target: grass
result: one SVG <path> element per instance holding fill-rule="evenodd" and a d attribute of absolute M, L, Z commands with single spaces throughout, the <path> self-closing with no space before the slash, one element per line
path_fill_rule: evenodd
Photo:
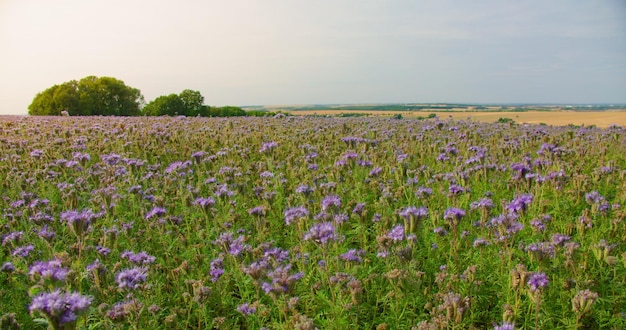
<path fill-rule="evenodd" d="M 193 328 L 202 329 L 343 329 L 350 327 L 369 329 L 485 329 L 513 323 L 516 328 L 623 329 L 626 325 L 626 203 L 626 134 L 622 127 L 597 128 L 485 123 L 455 119 L 327 118 L 293 117 L 269 118 L 100 118 L 3 117 L 0 121 L 2 189 L 0 228 L 0 308 L 3 328 L 15 325 L 35 329 Z M 67 301 L 54 311 L 44 301 Z M 55 292 L 77 296 L 50 297 Z"/>

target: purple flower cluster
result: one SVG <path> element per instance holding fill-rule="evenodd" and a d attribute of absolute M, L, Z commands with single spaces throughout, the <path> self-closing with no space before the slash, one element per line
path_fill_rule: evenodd
<path fill-rule="evenodd" d="M 535 292 L 543 290 L 543 288 L 547 286 L 549 282 L 547 277 L 545 273 L 540 272 L 536 272 L 531 274 L 527 282 L 527 284 L 532 292 Z"/>
<path fill-rule="evenodd" d="M 407 220 L 421 220 L 427 217 L 428 215 L 428 208 L 424 207 L 420 207 L 410 206 L 399 212 L 399 215 Z"/>
<path fill-rule="evenodd" d="M 334 209 L 338 209 L 341 207 L 342 203 L 340 197 L 336 195 L 329 195 L 324 198 L 321 203 L 321 207 L 323 211 L 326 211 Z"/>
<path fill-rule="evenodd" d="M 146 281 L 147 275 L 147 268 L 133 267 L 135 268 L 126 269 L 121 271 L 116 274 L 115 279 L 118 285 L 118 288 L 123 289 L 133 290 L 138 288 Z"/>
<path fill-rule="evenodd" d="M 518 214 L 520 214 L 524 212 L 533 200 L 533 195 L 531 194 L 523 194 L 512 200 L 505 208 L 509 213 Z"/>
<path fill-rule="evenodd" d="M 90 306 L 94 298 L 89 296 L 84 296 L 78 293 L 64 293 L 58 290 L 48 293 L 42 293 L 37 295 L 33 298 L 29 307 L 29 311 L 34 312 L 39 312 L 45 315 L 52 324 L 55 329 L 62 325 L 76 321 L 79 314 L 87 310 Z"/>
<path fill-rule="evenodd" d="M 310 240 L 320 244 L 324 245 L 332 241 L 336 241 L 340 238 L 336 233 L 335 225 L 331 222 L 320 222 L 322 223 L 317 223 L 312 226 L 309 231 L 304 234 L 304 240 Z"/>
<path fill-rule="evenodd" d="M 131 251 L 125 251 L 121 253 L 120 257 L 138 265 L 145 265 L 154 263 L 156 259 L 155 257 L 148 254 L 144 251 L 139 252 L 135 253 Z"/>
<path fill-rule="evenodd" d="M 279 266 L 274 269 L 266 274 L 272 282 L 263 282 L 261 286 L 265 293 L 284 293 L 288 292 L 296 281 L 304 277 L 304 273 L 300 272 L 294 274 L 290 274 L 292 266 L 291 263 L 283 266 Z"/>
<path fill-rule="evenodd" d="M 36 261 L 29 269 L 29 275 L 42 280 L 48 280 L 57 281 L 61 282 L 65 280 L 70 271 L 69 269 L 63 267 L 60 260 L 56 260 L 44 261 Z"/>
<path fill-rule="evenodd" d="M 289 225 L 297 221 L 299 220 L 297 219 L 305 218 L 309 215 L 309 211 L 303 206 L 297 206 L 299 207 L 290 208 L 284 211 L 284 219 L 286 224 Z"/>

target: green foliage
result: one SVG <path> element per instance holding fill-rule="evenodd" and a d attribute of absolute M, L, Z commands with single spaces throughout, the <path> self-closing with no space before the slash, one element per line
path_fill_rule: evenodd
<path fill-rule="evenodd" d="M 509 118 L 500 117 L 497 121 L 497 123 L 515 123 L 515 121 L 513 119 Z"/>
<path fill-rule="evenodd" d="M 55 85 L 36 95 L 29 107 L 29 115 L 61 115 L 63 111 L 67 111 L 69 115 L 91 115 L 114 116 L 136 116 L 140 114 L 140 107 L 143 102 L 143 97 L 138 89 L 126 86 L 123 81 L 109 77 L 88 76 L 79 81 L 73 80 L 59 85 Z"/>

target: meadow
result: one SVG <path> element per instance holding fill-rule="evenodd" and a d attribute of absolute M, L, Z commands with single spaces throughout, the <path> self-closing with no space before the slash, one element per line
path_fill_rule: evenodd
<path fill-rule="evenodd" d="M 273 118 L 99 117 L 0 117 L 0 174 L 2 189 L 0 224 L 0 328 L 6 329 L 262 329 L 626 329 L 626 132 L 622 126 L 584 127 L 490 123 L 461 119 L 326 118 L 277 115 Z"/>

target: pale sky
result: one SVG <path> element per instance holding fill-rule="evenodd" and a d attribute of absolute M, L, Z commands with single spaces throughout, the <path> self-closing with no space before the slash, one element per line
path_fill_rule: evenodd
<path fill-rule="evenodd" d="M 0 114 L 24 114 L 36 94 L 54 85 L 91 75 L 114 77 L 141 91 L 147 102 L 159 96 L 190 89 L 200 91 L 209 106 L 295 104 L 440 102 L 457 103 L 626 103 L 626 0 L 620 0 L 324 0 L 190 0 L 172 1 L 150 0 L 0 0 Z"/>

